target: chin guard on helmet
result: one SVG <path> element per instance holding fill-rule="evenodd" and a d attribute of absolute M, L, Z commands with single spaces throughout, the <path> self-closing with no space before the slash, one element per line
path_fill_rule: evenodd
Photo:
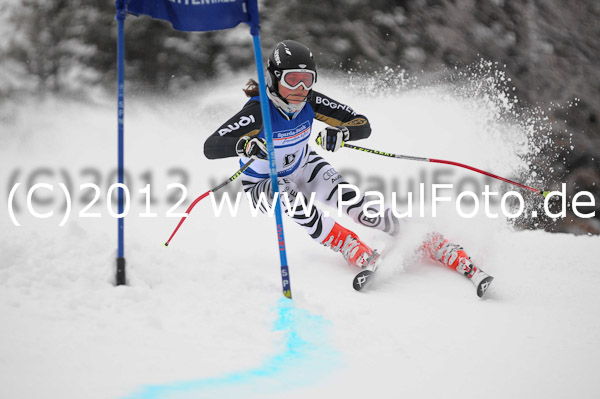
<path fill-rule="evenodd" d="M 307 99 L 297 104 L 293 104 L 289 103 L 284 99 L 277 94 L 273 93 L 269 90 L 267 90 L 267 95 L 277 109 L 281 110 L 285 117 L 290 120 L 295 118 L 303 109 L 307 101 Z"/>

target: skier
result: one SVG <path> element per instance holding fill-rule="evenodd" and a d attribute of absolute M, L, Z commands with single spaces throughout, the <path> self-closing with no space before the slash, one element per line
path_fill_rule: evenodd
<path fill-rule="evenodd" d="M 313 89 L 318 77 L 315 60 L 310 50 L 301 43 L 291 40 L 286 40 L 278 43 L 268 58 L 267 69 L 267 93 L 271 113 L 273 137 L 280 195 L 287 193 L 292 204 L 300 192 L 307 199 L 313 191 L 316 200 L 337 209 L 339 196 L 345 203 L 358 199 L 351 205 L 343 205 L 342 210 L 358 224 L 377 229 L 393 236 L 400 231 L 400 222 L 392 213 L 390 208 L 385 208 L 381 216 L 371 218 L 364 214 L 364 195 L 357 199 L 355 191 L 340 185 L 347 184 L 335 169 L 312 149 L 309 142 L 314 118 L 330 125 L 318 133 L 323 150 L 334 152 L 340 149 L 343 142 L 365 139 L 372 133 L 368 119 L 351 108 Z M 272 205 L 272 194 L 265 137 L 262 122 L 258 84 L 251 79 L 244 91 L 250 99 L 239 112 L 222 125 L 205 141 L 204 152 L 209 159 L 239 156 L 241 165 L 255 158 L 252 165 L 244 171 L 241 179 L 244 190 L 250 193 L 253 202 L 264 214 L 268 211 L 260 199 L 261 195 Z M 298 224 L 304 228 L 313 240 L 340 253 L 352 265 L 365 268 L 374 251 L 352 231 L 342 226 L 316 206 L 311 207 L 309 217 L 303 209 L 297 210 L 287 209 L 282 200 L 282 209 Z M 459 246 L 449 242 L 439 234 L 431 234 L 422 247 L 432 258 L 470 278 L 477 287 L 479 281 L 488 276 L 473 265 L 465 251 Z M 378 208 L 369 206 L 370 213 L 380 213 Z"/>

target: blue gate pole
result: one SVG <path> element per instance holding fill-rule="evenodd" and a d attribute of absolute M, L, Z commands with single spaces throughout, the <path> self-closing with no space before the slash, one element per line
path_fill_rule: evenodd
<path fill-rule="evenodd" d="M 272 134 L 271 118 L 266 88 L 264 73 L 264 67 L 258 26 L 251 26 L 251 32 L 253 39 L 255 60 L 258 74 L 260 99 L 263 122 L 264 129 L 270 166 L 270 175 L 274 200 L 278 189 L 278 184 L 276 164 Z M 281 212 L 281 208 L 279 198 L 275 202 L 275 215 L 281 267 L 282 287 L 284 296 L 290 299 L 292 298 L 289 272 L 287 260 L 283 226 Z"/>
<path fill-rule="evenodd" d="M 126 16 L 124 8 L 124 0 L 117 0 L 116 5 L 116 18 L 118 22 L 117 65 L 118 97 L 118 183 L 124 184 L 124 47 L 124 23 Z M 126 285 L 126 280 L 124 250 L 124 221 L 123 212 L 124 208 L 123 199 L 124 201 L 122 185 L 118 190 L 118 209 L 119 215 L 118 222 L 118 245 L 117 256 L 116 279 L 116 285 Z"/>

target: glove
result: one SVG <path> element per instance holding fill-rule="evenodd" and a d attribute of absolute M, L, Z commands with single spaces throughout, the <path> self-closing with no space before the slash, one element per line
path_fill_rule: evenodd
<path fill-rule="evenodd" d="M 334 152 L 338 150 L 342 145 L 344 141 L 348 141 L 350 134 L 348 128 L 344 126 L 337 126 L 335 127 L 328 127 L 323 130 L 319 133 L 318 139 L 322 148 L 328 151 Z"/>
<path fill-rule="evenodd" d="M 240 138 L 236 144 L 236 152 L 238 156 L 242 156 L 254 159 L 266 160 L 268 158 L 267 153 L 266 143 L 265 139 L 258 137 L 252 137 L 247 136 Z"/>

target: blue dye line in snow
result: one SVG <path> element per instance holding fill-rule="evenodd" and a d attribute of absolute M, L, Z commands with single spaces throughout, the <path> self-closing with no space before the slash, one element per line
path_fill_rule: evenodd
<path fill-rule="evenodd" d="M 269 395 L 281 394 L 295 387 L 308 386 L 320 381 L 325 375 L 339 364 L 338 353 L 328 345 L 327 329 L 329 322 L 321 316 L 311 315 L 308 311 L 295 308 L 293 302 L 283 297 L 277 305 L 278 318 L 273 330 L 285 332 L 285 350 L 269 359 L 261 366 L 255 369 L 228 374 L 221 377 L 207 378 L 164 385 L 147 386 L 138 393 L 128 397 L 128 399 L 157 399 L 226 398 L 235 397 L 242 398 L 259 397 L 263 398 Z"/>

